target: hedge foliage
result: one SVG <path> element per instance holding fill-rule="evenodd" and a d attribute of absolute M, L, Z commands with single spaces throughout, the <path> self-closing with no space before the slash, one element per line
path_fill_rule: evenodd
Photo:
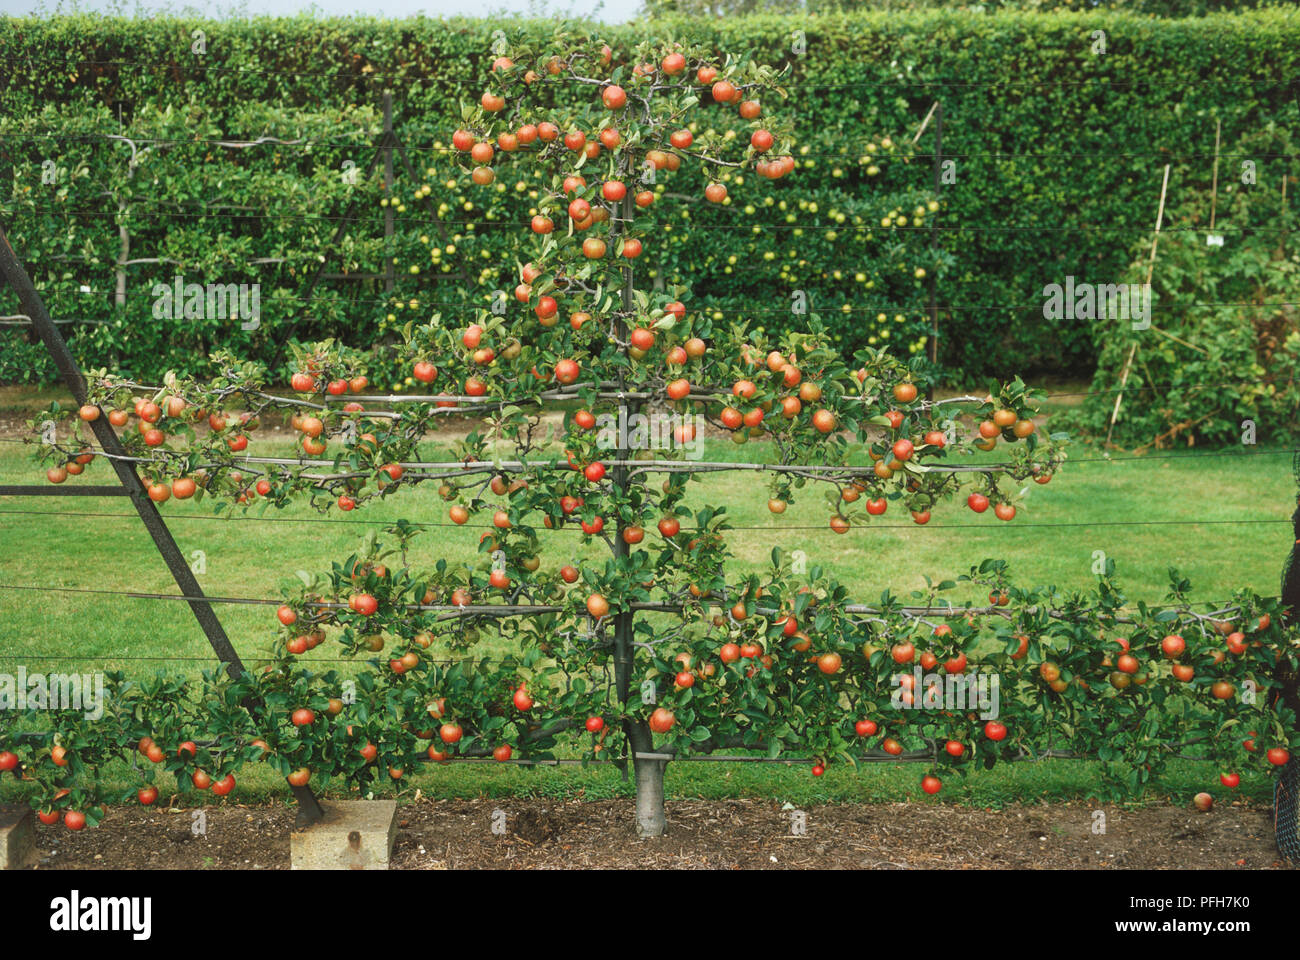
<path fill-rule="evenodd" d="M 763 13 L 819 14 L 873 11 L 897 11 L 940 8 L 958 10 L 979 14 L 1016 10 L 1043 12 L 1060 11 L 1123 12 L 1161 18 L 1195 17 L 1217 12 L 1263 7 L 1294 7 L 1292 0 L 643 0 L 643 9 L 657 17 L 679 14 L 702 16 L 724 16 Z"/>
<path fill-rule="evenodd" d="M 340 334 L 352 342 L 379 341 L 411 316 L 487 302 L 493 290 L 513 287 L 519 233 L 538 183 L 513 174 L 487 189 L 473 187 L 446 145 L 495 40 L 556 30 L 550 21 L 438 20 L 133 20 L 78 17 L 0 21 L 0 163 L 5 227 L 59 317 L 106 321 L 69 325 L 75 348 L 89 367 L 112 363 L 143 377 L 167 367 L 194 370 L 218 341 L 273 361 L 287 338 Z M 778 329 L 802 322 L 790 312 L 791 294 L 802 290 L 847 349 L 872 341 L 917 347 L 928 328 L 928 278 L 938 275 L 942 361 L 954 375 L 1090 369 L 1099 349 L 1090 321 L 1045 321 L 1042 288 L 1071 276 L 1097 283 L 1115 283 L 1149 242 L 1164 162 L 1172 159 L 1206 174 L 1212 162 L 1216 117 L 1228 145 L 1268 126 L 1295 127 L 1300 25 L 1285 9 L 1172 21 L 1109 13 L 919 11 L 681 20 L 589 28 L 624 54 L 647 35 L 683 39 L 793 70 L 787 89 L 799 133 L 799 170 L 780 183 L 732 181 L 729 206 L 691 205 L 642 260 L 663 282 L 689 285 L 688 303 Z M 154 319 L 152 288 L 181 274 L 201 282 L 261 282 L 263 323 L 258 329 Z M 395 238 L 385 246 L 379 174 L 351 186 L 340 172 L 348 159 L 364 169 L 380 127 L 380 92 L 393 90 L 395 121 L 419 180 L 397 167 Z M 0 334 L 0 381 L 51 380 L 53 369 L 20 332 Z M 322 281 L 309 302 L 301 299 L 322 256 L 331 271 L 377 272 L 391 256 L 397 276 L 392 298 L 379 282 Z M 951 181 L 933 193 L 934 120 L 914 147 L 913 137 L 936 98 L 943 103 L 943 149 Z M 124 309 L 113 306 L 119 220 L 130 228 L 132 258 L 175 261 L 129 265 Z M 1261 191 L 1280 184 L 1288 157 L 1256 157 Z M 658 188 L 698 198 L 703 188 L 684 169 Z M 216 141 L 264 137 L 317 142 L 233 149 Z M 362 220 L 332 242 L 338 218 L 353 197 Z M 144 158 L 131 173 L 129 145 L 103 136 L 121 132 L 136 139 Z M 731 114 L 702 106 L 699 125 L 730 123 Z M 41 182 L 48 159 L 58 168 L 56 184 Z M 14 312 L 15 298 L 4 292 L 0 312 Z M 190 52 L 201 29 L 206 52 Z M 417 190 L 443 224 L 423 211 Z"/>

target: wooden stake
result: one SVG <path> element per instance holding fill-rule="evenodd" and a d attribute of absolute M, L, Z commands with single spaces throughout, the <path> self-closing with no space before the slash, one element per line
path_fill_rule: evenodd
<path fill-rule="evenodd" d="M 914 146 L 923 134 L 931 118 L 934 114 L 939 104 L 939 101 L 935 101 L 928 112 L 913 139 Z"/>
<path fill-rule="evenodd" d="M 1161 195 L 1158 208 L 1158 214 L 1149 261 L 1146 283 L 1150 284 L 1152 279 L 1159 235 L 1162 225 L 1170 169 L 1170 165 L 1166 164 L 1164 172 Z"/>
<path fill-rule="evenodd" d="M 1166 164 L 1164 171 L 1162 189 L 1158 209 L 1157 219 L 1149 261 L 1146 283 L 1150 285 L 1153 273 L 1159 234 L 1161 230 L 1170 169 L 1170 165 Z M 1114 426 L 1116 422 L 1137 346 L 1136 340 L 1131 348 L 1122 372 L 1119 389 L 1111 416 L 1105 445 L 1110 446 Z"/>
<path fill-rule="evenodd" d="M 1157 333 L 1182 345 L 1208 356 L 1208 351 L 1162 329 L 1153 325 L 1149 328 L 1154 332 Z"/>

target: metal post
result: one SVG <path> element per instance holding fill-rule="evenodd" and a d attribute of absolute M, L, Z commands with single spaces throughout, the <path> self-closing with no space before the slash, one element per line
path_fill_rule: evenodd
<path fill-rule="evenodd" d="M 179 548 L 136 472 L 118 436 L 104 417 L 90 423 L 90 427 L 112 467 L 184 597 L 203 598 L 203 592 Z M 29 276 L 10 245 L 4 227 L 0 224 L 0 274 L 16 291 L 23 309 L 54 361 L 62 378 L 79 406 L 87 402 L 87 384 L 73 356 L 49 315 Z M 232 678 L 238 678 L 246 670 L 207 599 L 189 599 L 188 603 L 212 648 Z M 299 803 L 299 824 L 312 823 L 324 815 L 309 788 L 292 788 Z"/>

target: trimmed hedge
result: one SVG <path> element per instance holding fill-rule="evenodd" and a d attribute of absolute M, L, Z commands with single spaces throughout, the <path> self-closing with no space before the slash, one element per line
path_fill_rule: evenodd
<path fill-rule="evenodd" d="M 939 274 L 943 361 L 956 376 L 1090 369 L 1097 352 L 1089 322 L 1044 321 L 1041 288 L 1068 277 L 1114 283 L 1149 240 L 1165 161 L 1178 158 L 1210 168 L 1216 117 L 1227 145 L 1268 124 L 1296 125 L 1300 23 L 1285 9 L 1159 21 L 1125 14 L 926 11 L 663 21 L 614 27 L 591 25 L 625 56 L 648 35 L 681 39 L 792 68 L 787 105 L 801 137 L 800 170 L 779 184 L 744 184 L 729 208 L 687 206 L 669 242 L 648 251 L 644 262 L 666 281 L 690 284 L 691 301 L 769 327 L 799 322 L 788 313 L 791 291 L 803 290 L 849 348 L 884 334 L 913 345 L 928 327 L 926 272 Z M 112 362 L 143 377 L 223 338 L 226 331 L 157 328 L 149 315 L 148 291 L 181 271 L 198 279 L 231 262 L 215 280 L 262 281 L 265 324 L 242 344 L 270 359 L 289 328 L 281 321 L 295 310 L 305 315 L 294 335 L 340 334 L 353 343 L 374 341 L 399 316 L 378 285 L 323 283 L 315 295 L 340 302 L 296 303 L 318 253 L 340 253 L 353 270 L 377 270 L 381 256 L 397 257 L 399 298 L 476 303 L 511 280 L 518 240 L 500 221 L 522 221 L 528 199 L 475 194 L 441 149 L 460 118 L 459 104 L 480 94 L 495 31 L 534 37 L 555 29 L 549 21 L 263 19 L 250 21 L 132 20 L 80 17 L 0 20 L 0 55 L 11 59 L 0 72 L 0 182 L 12 183 L 4 215 L 11 237 L 61 316 L 96 316 L 114 322 L 77 330 L 74 345 L 89 366 Z M 429 181 L 453 237 L 442 238 L 429 223 L 401 223 L 393 247 L 384 250 L 378 187 L 363 183 L 363 218 L 337 251 L 328 244 L 344 200 L 336 172 L 347 157 L 364 165 L 382 87 L 394 89 L 397 128 Z M 328 132 L 329 145 L 313 150 L 226 151 L 207 144 L 171 143 L 162 191 L 138 174 L 128 186 L 121 145 L 81 141 L 62 200 L 38 178 L 50 141 L 31 140 L 34 133 L 78 123 L 109 133 L 117 129 L 118 110 L 128 131 L 181 130 L 174 140 Z M 69 219 L 51 209 L 112 211 L 123 195 L 166 201 L 190 177 L 190 208 L 137 204 L 132 209 L 133 256 L 167 256 L 183 263 L 131 267 L 127 311 L 76 289 L 112 290 L 118 230 L 112 215 Z M 941 188 L 937 252 L 930 247 L 933 122 L 913 152 L 912 136 L 936 97 L 943 101 L 943 144 L 955 181 Z M 19 333 L 0 333 L 0 381 L 50 379 L 53 371 Z M 237 220 L 202 206 L 216 197 L 322 220 Z M 405 274 L 407 264 L 429 264 L 434 246 L 433 273 L 467 272 L 468 286 Z M 1257 158 L 1259 183 L 1278 183 L 1288 159 Z M 697 197 L 703 187 L 683 167 L 666 189 Z M 204 30 L 206 54 L 191 54 L 192 30 Z M 1105 30 L 1105 54 L 1093 53 L 1095 30 Z M 415 187 L 399 173 L 398 194 Z M 252 265 L 270 256 L 288 264 Z M 0 313 L 16 305 L 5 292 Z"/>
<path fill-rule="evenodd" d="M 644 6 L 657 18 L 674 14 L 704 16 L 750 15 L 758 12 L 801 14 L 812 12 L 823 14 L 867 11 L 895 11 L 941 8 L 968 11 L 979 14 L 1008 10 L 1022 10 L 1036 12 L 1059 11 L 1077 11 L 1084 7 L 1094 12 L 1123 12 L 1161 18 L 1177 18 L 1201 16 L 1215 12 L 1272 6 L 1295 6 L 1290 0 L 970 0 L 823 0 L 645 0 Z"/>

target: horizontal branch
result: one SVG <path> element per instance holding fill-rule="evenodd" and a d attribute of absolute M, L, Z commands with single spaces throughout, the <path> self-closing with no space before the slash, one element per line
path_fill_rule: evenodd
<path fill-rule="evenodd" d="M 419 394 L 375 394 L 328 398 L 332 402 L 343 403 L 355 401 L 390 403 L 428 403 L 441 402 L 474 403 L 486 407 L 532 402 L 539 400 L 574 399 L 585 389 L 598 388 L 598 399 L 660 399 L 664 394 L 650 392 L 609 389 L 617 385 L 612 382 L 603 382 L 598 384 L 588 383 L 572 385 L 566 388 L 544 391 L 537 395 L 518 398 L 486 398 L 479 396 L 442 394 L 437 395 Z M 920 401 L 916 406 L 921 409 L 936 406 L 967 403 L 982 404 L 986 399 L 971 395 L 964 395 L 930 401 Z M 705 401 L 742 401 L 730 392 L 693 392 L 683 399 Z M 879 398 L 874 396 L 845 396 L 839 399 L 849 402 L 869 403 Z"/>
<path fill-rule="evenodd" d="M 749 471 L 811 474 L 848 477 L 875 475 L 873 466 L 783 464 L 752 462 L 612 459 L 600 461 L 608 467 L 629 467 L 638 472 L 696 472 Z M 442 471 L 444 476 L 450 476 L 497 471 L 520 472 L 545 469 L 570 471 L 576 469 L 567 462 L 551 459 L 534 461 L 505 460 L 501 461 L 403 461 L 395 464 L 405 470 Z M 244 464 L 313 467 L 333 467 L 335 461 L 301 457 L 297 458 L 244 456 L 231 458 L 230 465 Z M 979 465 L 937 465 L 925 467 L 925 472 L 954 473 L 999 473 L 1010 469 L 1010 463 Z M 141 457 L 110 454 L 98 448 L 90 448 L 90 452 L 114 459 L 132 462 L 162 464 L 167 462 L 166 456 Z M 320 481 L 348 479 L 369 474 L 348 473 L 303 475 L 305 479 Z M 220 463 L 204 466 L 217 467 L 228 465 Z"/>
<path fill-rule="evenodd" d="M 108 595 L 137 599 L 151 599 L 230 604 L 279 606 L 284 603 L 283 599 L 196 596 L 76 587 L 0 583 L 0 589 Z M 568 607 L 554 604 L 406 604 L 402 610 L 442 613 L 441 620 L 477 616 L 501 618 L 505 617 L 563 613 Z M 904 606 L 893 608 L 891 612 L 913 617 L 932 616 L 950 617 L 967 616 L 988 616 L 1011 617 L 1015 611 L 1002 607 L 961 607 L 943 605 L 939 606 Z M 628 609 L 637 612 L 655 612 L 676 613 L 688 609 L 690 605 L 675 601 L 634 601 L 627 604 Z M 1029 606 L 1018 611 L 1032 615 L 1043 614 L 1053 619 L 1067 620 L 1078 615 L 1096 612 L 1092 607 L 1066 611 Z M 1177 613 L 1199 619 L 1229 619 L 1240 609 L 1235 605 L 1228 605 L 1203 614 L 1186 607 L 1175 608 Z M 835 608 L 847 614 L 881 615 L 887 611 L 868 605 L 846 604 Z M 303 606 L 314 609 L 351 609 L 347 603 L 330 601 L 308 601 Z M 781 616 L 785 613 L 772 608 L 757 608 L 755 612 L 768 616 Z M 705 600 L 725 605 L 733 600 L 711 596 Z M 1115 623 L 1134 622 L 1123 617 L 1110 616 Z"/>

